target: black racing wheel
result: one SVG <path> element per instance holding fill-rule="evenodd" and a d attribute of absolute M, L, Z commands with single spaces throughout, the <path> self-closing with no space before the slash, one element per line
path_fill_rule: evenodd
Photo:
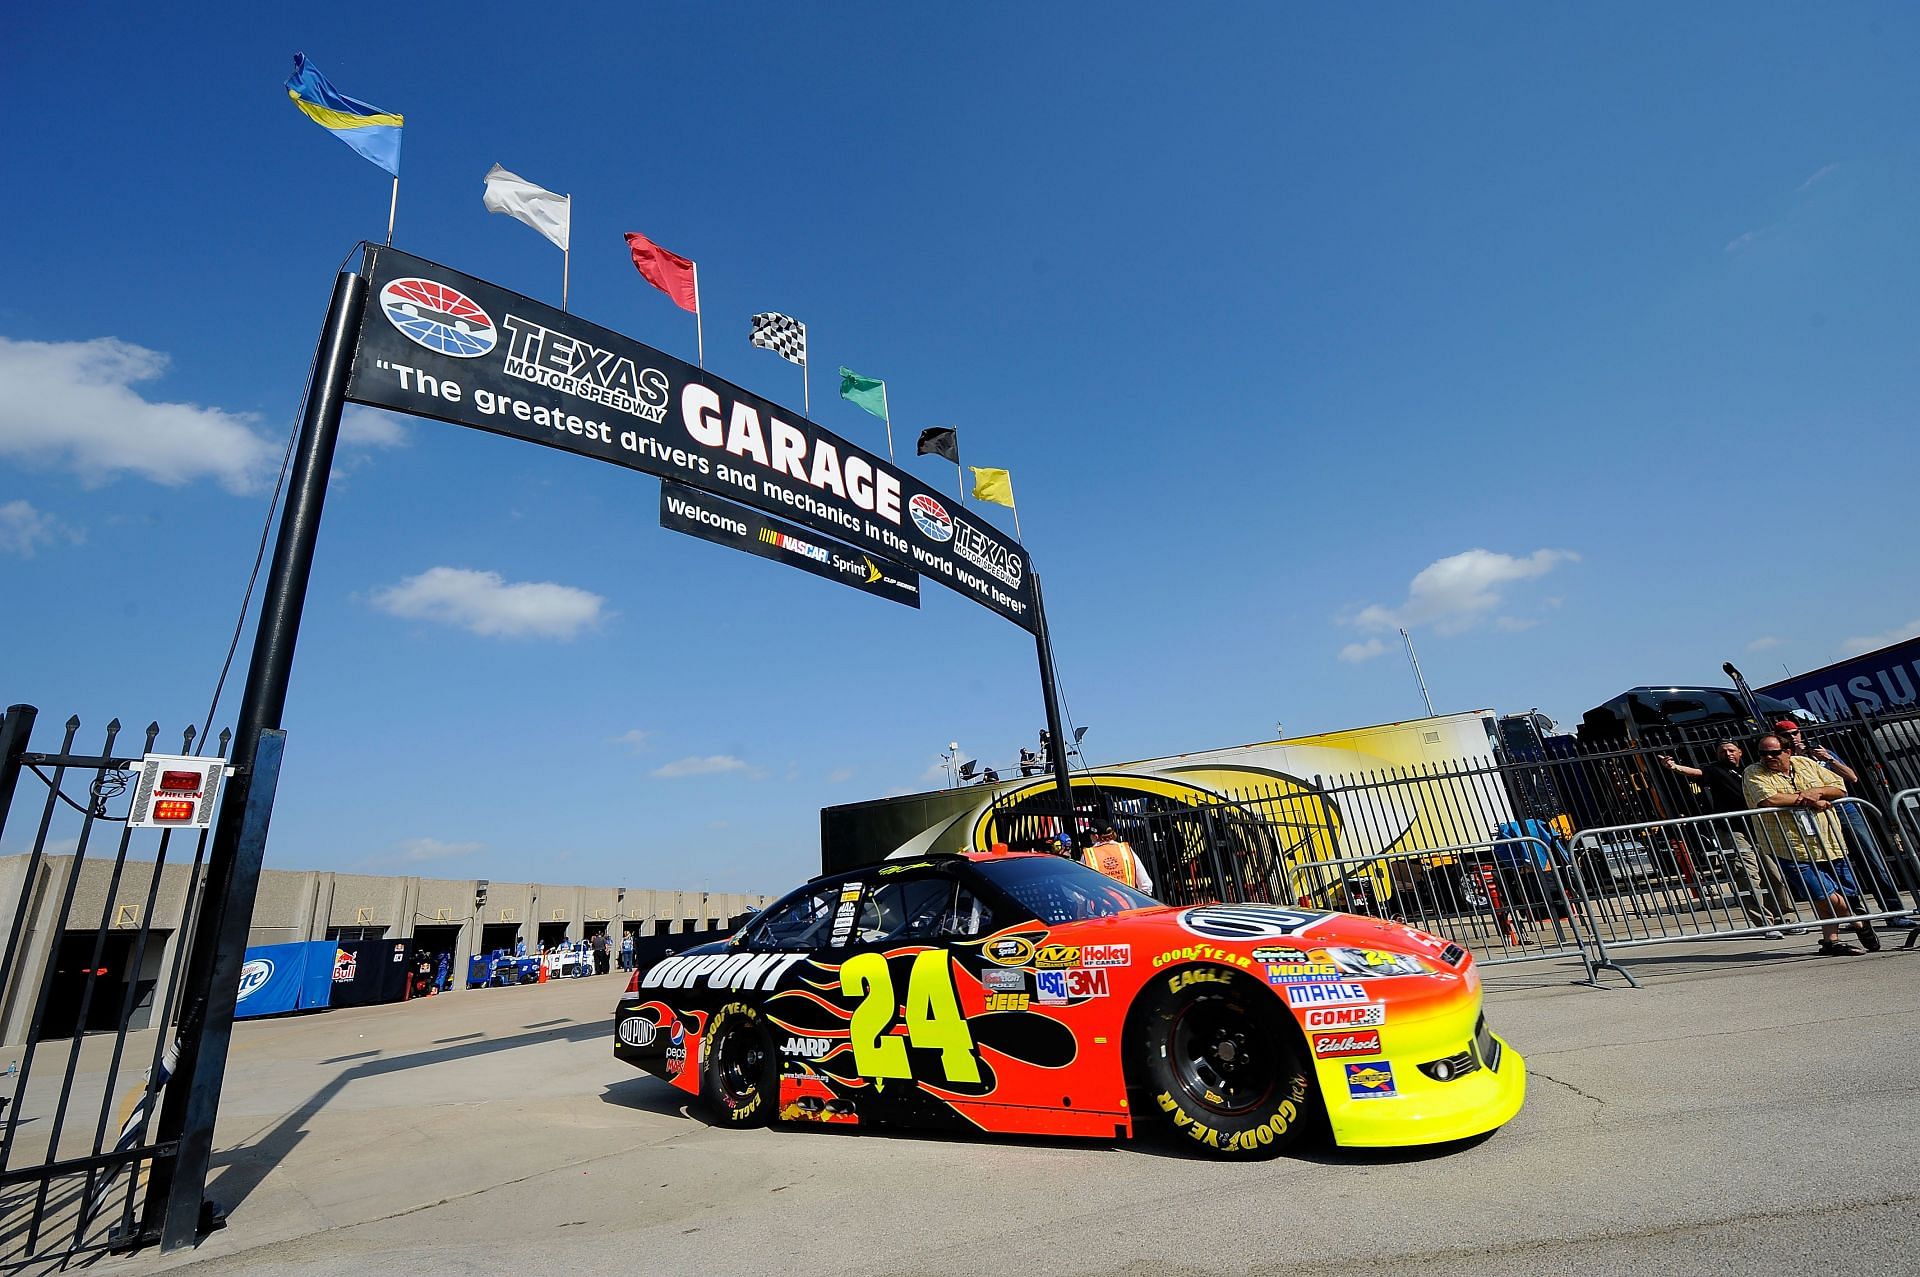
<path fill-rule="evenodd" d="M 1271 1157 L 1298 1144 L 1318 1108 L 1311 1067 L 1287 1011 L 1267 988 L 1232 970 L 1211 966 L 1189 966 L 1158 974 L 1145 993 L 1152 1000 L 1140 1027 L 1140 1051 L 1153 1112 L 1206 1153 L 1223 1158 Z"/>
<path fill-rule="evenodd" d="M 705 1044 L 700 1093 L 724 1126 L 755 1127 L 764 1125 L 773 1117 L 778 1099 L 778 1062 L 773 1043 L 759 1009 L 739 1003 L 723 1006 L 709 1023 Z"/>

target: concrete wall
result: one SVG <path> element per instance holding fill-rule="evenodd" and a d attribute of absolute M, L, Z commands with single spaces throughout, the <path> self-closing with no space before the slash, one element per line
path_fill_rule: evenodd
<path fill-rule="evenodd" d="M 729 917 L 771 904 L 773 896 L 523 883 L 488 883 L 486 905 L 476 907 L 478 881 L 269 869 L 262 872 L 249 935 L 250 946 L 327 939 L 332 931 L 357 929 L 383 938 L 409 939 L 422 928 L 455 928 L 454 989 L 463 990 L 466 961 L 480 946 L 483 926 L 507 923 L 532 952 L 538 947 L 541 923 L 565 922 L 566 939 L 579 941 L 602 929 L 615 939 L 630 926 L 644 935 L 671 934 L 717 925 Z M 116 880 L 113 861 L 89 858 L 81 867 L 66 914 L 66 931 L 151 929 L 138 973 L 158 980 L 149 1008 L 163 1008 L 169 995 L 191 889 L 190 864 L 168 863 L 156 876 L 153 862 L 128 860 Z M 27 904 L 13 971 L 0 998 L 0 1044 L 24 1040 L 42 979 L 62 929 L 56 924 L 73 870 L 73 856 L 42 857 L 28 881 L 29 855 L 0 857 L 0 918 L 10 925 L 25 892 Z M 147 1027 L 143 1010 L 132 1027 Z"/>

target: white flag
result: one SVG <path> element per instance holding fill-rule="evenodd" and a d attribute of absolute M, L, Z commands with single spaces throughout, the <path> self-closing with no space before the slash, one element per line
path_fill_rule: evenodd
<path fill-rule="evenodd" d="M 516 175 L 495 164 L 486 174 L 483 202 L 488 212 L 505 214 L 530 226 L 564 251 L 569 248 L 570 226 L 570 197 L 551 192 Z"/>

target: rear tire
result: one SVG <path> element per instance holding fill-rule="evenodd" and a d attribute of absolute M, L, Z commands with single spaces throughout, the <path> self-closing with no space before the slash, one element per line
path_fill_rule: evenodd
<path fill-rule="evenodd" d="M 1225 968 L 1191 966 L 1157 974 L 1145 995 L 1152 999 L 1141 1022 L 1139 1044 L 1151 1111 L 1209 1156 L 1225 1159 L 1269 1158 L 1298 1145 L 1319 1109 L 1312 1071 L 1289 1015 L 1266 987 Z"/>
<path fill-rule="evenodd" d="M 722 1007 L 708 1024 L 701 1081 L 701 1096 L 723 1126 L 748 1128 L 766 1125 L 775 1113 L 778 1097 L 778 1062 L 773 1043 L 759 1009 L 736 1002 Z"/>

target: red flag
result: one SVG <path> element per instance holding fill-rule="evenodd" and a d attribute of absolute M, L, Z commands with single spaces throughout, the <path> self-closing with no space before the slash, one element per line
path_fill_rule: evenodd
<path fill-rule="evenodd" d="M 699 313 L 695 263 L 656 244 L 640 233 L 629 232 L 625 235 L 634 264 L 641 275 L 666 294 L 683 309 Z"/>

